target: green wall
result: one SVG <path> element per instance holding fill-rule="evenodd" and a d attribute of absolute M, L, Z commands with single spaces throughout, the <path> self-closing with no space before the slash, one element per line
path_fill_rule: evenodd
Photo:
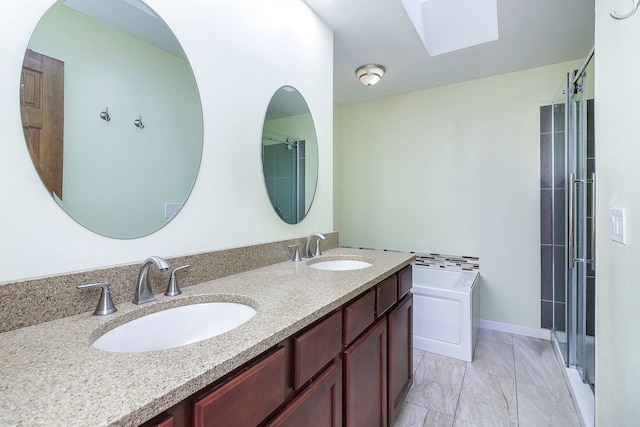
<path fill-rule="evenodd" d="M 596 0 L 595 94 L 596 170 L 597 177 L 596 294 L 596 426 L 636 426 L 640 417 L 640 287 L 638 283 L 638 268 L 640 257 L 640 229 L 637 225 L 640 217 L 640 169 L 638 165 L 640 150 L 637 101 L 640 90 L 638 83 L 640 31 L 640 12 L 625 21 L 615 21 L 608 14 L 613 10 L 624 13 L 631 9 L 631 3 Z M 610 241 L 609 208 L 625 208 L 626 245 Z"/>
<path fill-rule="evenodd" d="M 533 328 L 540 328 L 540 281 L 539 132 L 539 107 L 550 103 L 564 75 L 582 63 L 575 61 L 366 102 L 336 107 L 334 145 L 334 220 L 341 237 L 341 244 L 359 246 L 461 255 L 479 256 L 481 267 L 481 318 Z"/>

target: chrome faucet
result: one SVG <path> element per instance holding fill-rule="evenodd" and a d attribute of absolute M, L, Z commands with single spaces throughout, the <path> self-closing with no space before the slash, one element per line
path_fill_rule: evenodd
<path fill-rule="evenodd" d="M 160 257 L 156 256 L 151 256 L 144 261 L 140 270 L 137 283 L 136 291 L 134 296 L 133 303 L 139 305 L 150 302 L 155 301 L 156 297 L 153 293 L 149 277 L 149 269 L 152 263 L 160 270 L 165 271 L 170 267 L 167 261 Z"/>
<path fill-rule="evenodd" d="M 320 245 L 320 241 L 327 239 L 324 235 L 316 232 L 311 234 L 306 237 L 304 256 L 306 258 L 311 258 L 315 256 L 321 256 Z M 315 253 L 312 253 L 310 247 L 311 239 L 316 236 L 318 239 L 316 242 L 316 248 Z"/>

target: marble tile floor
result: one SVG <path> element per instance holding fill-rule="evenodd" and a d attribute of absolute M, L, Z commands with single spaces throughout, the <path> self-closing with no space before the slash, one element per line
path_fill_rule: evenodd
<path fill-rule="evenodd" d="M 414 383 L 392 427 L 498 427 L 507 426 L 530 427 L 579 427 L 580 423 L 561 370 L 550 342 L 534 338 L 484 329 L 480 329 L 473 359 L 470 363 L 414 349 Z"/>

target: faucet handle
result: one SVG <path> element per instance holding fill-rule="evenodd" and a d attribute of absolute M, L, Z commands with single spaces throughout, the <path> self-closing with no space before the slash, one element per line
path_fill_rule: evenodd
<path fill-rule="evenodd" d="M 77 286 L 78 289 L 91 288 L 98 287 L 102 288 L 100 299 L 96 308 L 93 314 L 96 315 L 107 315 L 116 312 L 117 310 L 112 300 L 108 284 L 103 282 L 96 282 L 98 283 L 82 284 Z"/>
<path fill-rule="evenodd" d="M 292 260 L 292 261 L 297 262 L 301 261 L 302 259 L 300 255 L 299 248 L 299 246 L 297 245 L 289 245 L 289 248 L 295 248 L 294 254 Z"/>
<path fill-rule="evenodd" d="M 322 238 L 321 240 L 320 238 L 316 240 L 316 248 L 314 253 L 314 257 L 317 257 L 322 255 L 320 247 L 321 242 Z"/>
<path fill-rule="evenodd" d="M 166 296 L 176 296 L 181 294 L 182 292 L 179 287 L 178 282 L 176 275 L 177 271 L 183 270 L 191 266 L 189 265 L 184 265 L 174 269 L 171 274 L 169 283 L 167 288 L 164 294 Z"/>

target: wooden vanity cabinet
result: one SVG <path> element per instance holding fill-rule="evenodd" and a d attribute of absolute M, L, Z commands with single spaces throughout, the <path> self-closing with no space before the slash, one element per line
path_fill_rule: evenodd
<path fill-rule="evenodd" d="M 342 364 L 341 360 L 337 360 L 295 398 L 283 411 L 266 425 L 270 427 L 342 427 L 342 410 L 343 406 L 342 385 Z"/>
<path fill-rule="evenodd" d="M 351 302 L 347 303 L 344 308 L 343 344 L 347 346 L 358 336 L 368 328 L 375 320 L 376 294 L 376 289 L 371 289 Z"/>
<path fill-rule="evenodd" d="M 257 426 L 285 401 L 286 378 L 285 347 L 280 347 L 254 365 L 230 379 L 217 388 L 206 394 L 194 403 L 193 418 L 194 427 L 220 426 L 253 427 Z"/>
<path fill-rule="evenodd" d="M 175 417 L 172 415 L 166 415 L 168 416 L 157 417 L 152 421 L 150 421 L 144 424 L 145 426 L 154 427 L 174 427 L 177 425 L 174 423 Z"/>
<path fill-rule="evenodd" d="M 412 383 L 412 319 L 413 297 L 411 293 L 411 265 L 399 272 L 391 275 L 375 286 L 236 370 L 147 422 L 143 427 L 257 427 L 272 426 L 339 427 L 383 427 L 391 425 Z"/>
<path fill-rule="evenodd" d="M 412 285 L 412 266 L 409 265 L 398 272 L 397 298 L 399 303 L 388 315 L 388 420 L 388 425 L 392 425 L 413 382 L 413 296 L 410 292 Z"/>
<path fill-rule="evenodd" d="M 388 407 L 387 411 L 389 419 L 388 426 L 392 425 L 412 384 L 413 376 L 413 349 L 412 340 L 413 334 L 412 330 L 413 308 L 413 294 L 408 294 L 404 298 L 388 315 L 388 403 Z"/>
<path fill-rule="evenodd" d="M 385 314 L 387 310 L 391 308 L 398 300 L 398 277 L 394 274 L 381 282 L 376 287 L 376 317 L 379 317 Z"/>
<path fill-rule="evenodd" d="M 345 427 L 383 427 L 387 425 L 387 321 L 384 317 L 375 323 L 375 325 L 353 343 L 344 353 L 344 371 L 345 393 L 344 399 Z"/>
<path fill-rule="evenodd" d="M 349 335 L 345 333 L 345 349 L 343 358 L 344 370 L 344 427 L 378 427 L 391 426 L 412 384 L 412 318 L 413 296 L 410 292 L 412 284 L 411 265 L 398 272 L 388 277 L 375 287 L 375 323 L 370 322 L 367 331 L 354 341 L 349 340 Z M 353 306 L 365 306 L 365 295 L 346 307 L 345 311 Z M 345 331 L 350 329 L 346 327 L 347 317 L 345 314 Z"/>
<path fill-rule="evenodd" d="M 342 340 L 342 311 L 338 311 L 322 320 L 310 329 L 293 337 L 294 359 L 294 389 L 298 390 L 302 386 L 321 370 L 327 364 L 340 355 L 342 348 L 341 344 Z"/>
<path fill-rule="evenodd" d="M 406 295 L 411 290 L 412 286 L 412 266 L 410 265 L 398 272 L 397 277 L 398 275 L 398 295 L 397 300 L 400 301 L 404 295 Z"/>

